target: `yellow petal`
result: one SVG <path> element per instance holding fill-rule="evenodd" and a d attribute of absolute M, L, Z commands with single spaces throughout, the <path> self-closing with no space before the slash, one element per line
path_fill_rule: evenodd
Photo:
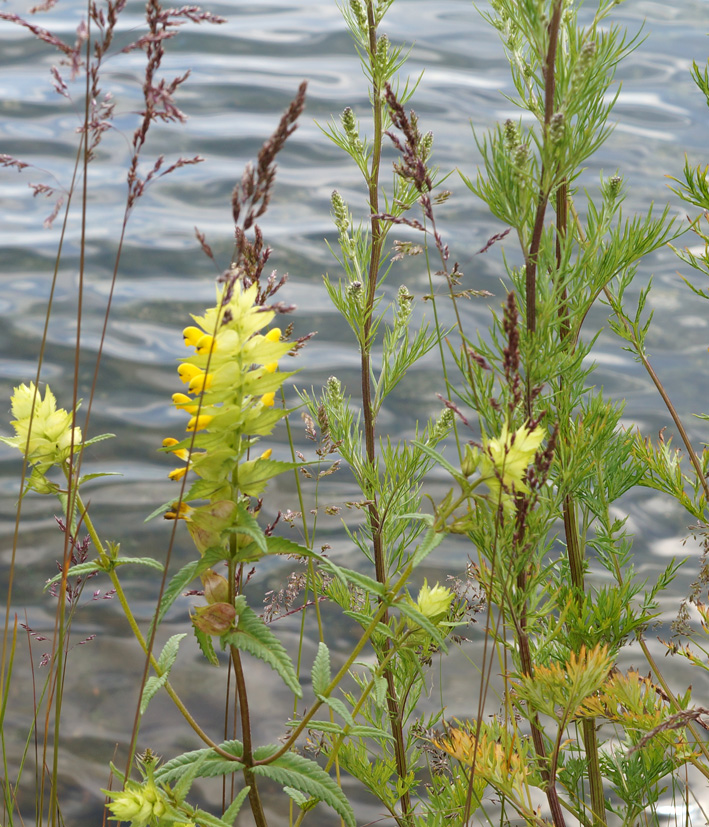
<path fill-rule="evenodd" d="M 188 326 L 183 331 L 183 338 L 186 346 L 192 346 L 197 347 L 197 342 L 205 335 L 202 330 L 194 326 Z"/>
<path fill-rule="evenodd" d="M 264 407 L 270 407 L 274 406 L 275 400 L 275 392 L 270 392 L 263 395 L 260 400 Z"/>
<path fill-rule="evenodd" d="M 214 416 L 203 414 L 198 416 L 194 416 L 190 419 L 186 428 L 187 432 L 194 431 L 199 431 L 208 427 Z"/>
<path fill-rule="evenodd" d="M 214 337 L 204 333 L 196 343 L 197 353 L 201 355 L 206 354 L 216 349 Z"/>
<path fill-rule="evenodd" d="M 278 328 L 273 328 L 265 334 L 264 338 L 271 342 L 279 342 L 281 337 L 281 330 Z"/>
<path fill-rule="evenodd" d="M 213 373 L 207 374 L 201 373 L 196 375 L 190 380 L 188 389 L 190 393 L 199 394 L 211 387 L 213 380 Z"/>
<path fill-rule="evenodd" d="M 181 393 L 176 393 L 171 397 L 174 404 L 179 410 L 183 410 L 190 414 L 195 414 L 199 408 L 189 396 Z"/>
<path fill-rule="evenodd" d="M 188 469 L 187 466 L 175 469 L 168 474 L 168 479 L 175 481 L 180 481 L 186 474 Z"/>
<path fill-rule="evenodd" d="M 186 384 L 190 382 L 195 376 L 203 374 L 203 371 L 191 364 L 187 363 L 183 363 L 178 368 L 178 374 L 182 382 Z"/>
<path fill-rule="evenodd" d="M 278 367 L 278 362 L 273 362 L 264 366 L 265 371 L 268 373 L 273 373 L 277 371 Z"/>

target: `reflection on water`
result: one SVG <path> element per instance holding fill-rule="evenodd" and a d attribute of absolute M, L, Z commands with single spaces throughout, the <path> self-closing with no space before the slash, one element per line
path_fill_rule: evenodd
<path fill-rule="evenodd" d="M 165 477 L 169 463 L 155 450 L 181 420 L 169 404 L 184 323 L 212 298 L 214 271 L 193 238 L 197 224 L 225 267 L 231 251 L 230 190 L 304 77 L 309 80 L 309 109 L 280 159 L 276 194 L 262 227 L 274 250 L 272 266 L 292 274 L 283 299 L 298 304 L 297 333 L 316 329 L 318 336 L 300 357 L 299 386 L 317 386 L 335 373 L 356 393 L 358 356 L 320 285 L 323 272 L 337 272 L 323 239 L 332 239 L 329 193 L 338 187 L 359 216 L 365 211 L 359 177 L 318 129 L 348 105 L 363 114 L 368 103 L 364 81 L 334 1 L 222 4 L 209 9 L 230 19 L 224 27 L 186 28 L 168 48 L 166 75 L 193 70 L 177 101 L 190 119 L 185 126 L 154 129 L 146 158 L 204 155 L 204 163 L 181 170 L 150 190 L 132 217 L 103 351 L 105 360 L 93 407 L 92 432 L 114 432 L 117 439 L 95 446 L 86 470 L 112 469 L 125 475 L 97 482 L 90 490 L 92 509 L 105 537 L 120 539 L 125 552 L 162 554 L 170 534 L 159 520 L 143 525 L 143 518 L 174 492 Z M 8 80 L 0 86 L 0 148 L 41 169 L 22 175 L 0 169 L 2 264 L 0 394 L 7 400 L 14 384 L 31 379 L 44 323 L 58 232 L 41 227 L 53 204 L 29 197 L 28 180 L 67 185 L 76 151 L 77 106 L 52 92 L 48 72 L 56 57 L 20 30 L 0 22 L 0 62 Z M 630 186 L 626 212 L 669 199 L 665 175 L 679 175 L 687 151 L 693 164 L 706 162 L 707 108 L 687 73 L 692 60 L 706 61 L 705 4 L 691 0 L 671 4 L 625 0 L 615 19 L 648 37 L 619 69 L 618 126 L 601 154 L 591 160 L 581 183 L 593 189 L 600 173 L 622 172 Z M 413 102 L 424 129 L 435 131 L 435 157 L 443 173 L 456 168 L 473 175 L 478 158 L 472 133 L 515 113 L 499 92 L 513 94 L 499 42 L 467 0 L 397 0 L 384 27 L 392 42 L 412 43 L 409 73 L 425 71 Z M 64 726 L 66 779 L 71 788 L 65 815 L 90 813 L 116 743 L 125 746 L 135 706 L 134 690 L 143 664 L 112 601 L 88 600 L 75 626 L 77 638 L 97 632 L 96 640 L 71 652 Z M 102 326 L 125 196 L 125 170 L 140 97 L 141 55 L 129 54 L 111 59 L 103 87 L 117 99 L 117 131 L 106 134 L 90 176 L 89 241 L 82 330 L 81 395 L 87 396 Z M 704 383 L 694 378 L 707 373 L 705 315 L 676 276 L 677 261 L 668 250 L 644 265 L 641 281 L 653 273 L 658 290 L 650 300 L 657 316 L 648 347 L 682 414 L 708 409 Z M 53 573 L 60 540 L 46 502 L 26 502 L 15 597 L 35 630 L 52 630 L 54 608 L 40 586 Z M 473 254 L 498 227 L 454 174 L 448 184 L 456 196 L 445 209 L 445 236 L 472 285 L 501 295 L 499 249 L 476 259 Z M 71 218 L 51 323 L 43 375 L 66 406 L 70 392 L 76 327 L 79 222 Z M 624 419 L 654 433 L 668 423 L 650 382 L 608 332 L 598 339 L 596 382 L 628 401 Z M 636 497 L 626 503 L 638 537 L 638 570 L 651 578 L 671 556 L 696 553 L 681 545 L 686 518 L 661 498 Z M 435 359 L 412 375 L 383 412 L 381 425 L 398 436 L 412 436 L 418 416 L 437 411 L 440 377 Z M 169 704 L 160 698 L 147 715 L 141 738 L 166 755 L 195 745 L 178 725 Z M 186 698 L 208 696 L 203 724 L 219 728 L 223 674 L 212 672 L 213 686 L 193 686 L 195 651 L 184 657 L 174 679 Z M 2 447 L 3 567 L 7 568 L 18 464 Z M 471 711 L 465 661 L 453 659 L 446 669 L 445 702 L 461 716 Z M 17 755 L 32 714 L 31 695 L 15 681 L 11 749 Z M 40 22 L 70 40 L 82 13 L 82 4 L 65 0 Z M 285 701 L 278 682 L 256 661 L 251 667 L 264 712 Z M 429 290 L 418 264 L 409 262 L 391 275 L 391 294 L 402 279 L 418 295 Z M 429 579 L 464 566 L 463 545 L 439 550 Z M 334 520 L 323 533 L 336 559 L 351 559 L 354 550 Z M 156 583 L 135 580 L 131 587 L 143 620 L 150 617 Z M 129 2 L 117 42 L 122 46 L 141 23 L 142 5 Z M 689 571 L 663 599 L 664 620 L 670 619 L 691 575 Z M 480 302 L 462 308 L 470 330 L 487 323 L 488 309 Z M 172 610 L 164 635 L 183 629 L 188 603 L 183 599 Z M 259 718 L 258 741 L 280 736 L 281 721 Z M 352 790 L 363 822 L 378 815 L 361 791 Z M 266 570 L 264 589 L 282 583 L 288 564 Z M 333 498 L 346 499 L 353 492 L 344 474 L 334 481 Z M 280 507 L 297 507 L 287 482 L 276 487 Z M 346 642 L 350 630 L 341 618 L 332 617 L 333 630 Z M 187 559 L 189 543 L 179 540 L 175 565 Z M 604 325 L 604 309 L 597 308 L 588 324 Z M 696 439 L 706 439 L 696 421 L 689 421 Z M 17 678 L 28 672 L 26 660 L 18 659 Z M 698 703 L 709 704 L 694 681 Z M 25 11 L 10 1 L 2 9 Z M 283 453 L 284 435 L 273 449 Z"/>

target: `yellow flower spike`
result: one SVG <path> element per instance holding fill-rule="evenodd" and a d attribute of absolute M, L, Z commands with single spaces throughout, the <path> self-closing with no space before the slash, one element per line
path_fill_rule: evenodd
<path fill-rule="evenodd" d="M 264 407 L 273 407 L 275 403 L 275 392 L 270 392 L 263 395 L 260 400 Z"/>
<path fill-rule="evenodd" d="M 281 337 L 281 332 L 280 328 L 273 328 L 266 333 L 264 338 L 271 342 L 275 343 L 280 341 Z"/>
<path fill-rule="evenodd" d="M 196 375 L 190 380 L 188 389 L 191 394 L 200 394 L 205 390 L 210 388 L 213 382 L 214 375 L 211 373 L 207 374 L 202 373 Z"/>
<path fill-rule="evenodd" d="M 185 502 L 179 503 L 179 508 L 177 502 L 173 502 L 170 508 L 164 515 L 164 519 L 169 520 L 174 520 L 178 519 L 191 520 L 191 513 L 195 510 Z"/>
<path fill-rule="evenodd" d="M 277 371 L 278 367 L 278 362 L 273 362 L 264 366 L 265 371 L 268 373 L 273 373 Z"/>
<path fill-rule="evenodd" d="M 264 451 L 259 457 L 259 459 L 266 460 L 270 459 L 270 458 L 272 454 L 272 449 L 269 448 Z"/>
<path fill-rule="evenodd" d="M 188 326 L 183 331 L 183 338 L 186 346 L 198 347 L 199 340 L 205 335 L 202 330 L 194 326 Z"/>
<path fill-rule="evenodd" d="M 203 334 L 196 344 L 197 353 L 201 355 L 205 355 L 216 349 L 216 343 L 214 337 L 208 334 Z"/>
<path fill-rule="evenodd" d="M 188 363 L 183 363 L 178 368 L 178 374 L 181 380 L 185 384 L 190 383 L 193 378 L 204 373 L 200 368 Z"/>
<path fill-rule="evenodd" d="M 189 396 L 181 393 L 176 393 L 172 395 L 172 400 L 175 407 L 190 414 L 195 414 L 199 408 Z"/>
<path fill-rule="evenodd" d="M 215 416 L 212 415 L 202 414 L 198 416 L 192 416 L 187 425 L 186 430 L 187 432 L 198 431 L 206 429 Z"/>
<path fill-rule="evenodd" d="M 168 477 L 170 480 L 177 481 L 181 480 L 186 474 L 188 470 L 187 466 L 175 469 L 168 474 Z"/>

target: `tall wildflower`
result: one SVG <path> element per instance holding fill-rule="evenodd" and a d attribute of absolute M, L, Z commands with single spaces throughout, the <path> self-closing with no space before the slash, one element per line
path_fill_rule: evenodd
<path fill-rule="evenodd" d="M 236 525 L 239 497 L 260 496 L 271 478 L 291 466 L 270 459 L 270 449 L 254 457 L 252 450 L 259 438 L 270 434 L 285 412 L 274 404 L 276 392 L 290 374 L 278 370 L 278 362 L 293 346 L 281 340 L 281 330 L 275 326 L 267 330 L 276 313 L 257 304 L 258 284 L 244 287 L 239 280 L 231 279 L 217 289 L 217 303 L 201 316 L 192 315 L 194 324 L 182 331 L 185 345 L 193 351 L 177 368 L 184 390 L 173 395 L 173 402 L 178 409 L 185 412 L 187 437 L 180 441 L 168 437 L 162 447 L 186 463 L 169 474 L 175 481 L 192 472 L 196 477 L 184 500 L 209 500 L 207 504 L 195 508 L 185 502 L 167 512 L 167 518 L 186 518 L 196 544 L 201 552 L 212 545 L 221 545 L 220 536 L 231 526 Z"/>

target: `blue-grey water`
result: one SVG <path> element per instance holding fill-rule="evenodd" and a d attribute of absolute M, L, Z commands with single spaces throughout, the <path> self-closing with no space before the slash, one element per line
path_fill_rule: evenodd
<path fill-rule="evenodd" d="M 325 240 L 334 241 L 330 212 L 330 192 L 338 188 L 358 216 L 366 215 L 360 174 L 319 129 L 348 105 L 366 118 L 367 88 L 335 0 L 261 0 L 257 3 L 218 3 L 206 8 L 229 19 L 223 26 L 187 25 L 168 46 L 163 71 L 168 77 L 192 70 L 176 99 L 189 121 L 151 129 L 143 172 L 157 155 L 206 158 L 157 182 L 139 203 L 128 226 L 93 406 L 91 434 L 111 432 L 117 437 L 90 450 L 83 469 L 120 472 L 85 491 L 102 537 L 120 542 L 125 553 L 164 556 L 171 528 L 159 519 L 145 525 L 143 518 L 175 492 L 166 475 L 171 463 L 156 451 L 164 436 L 178 433 L 184 420 L 169 403 L 176 386 L 175 361 L 183 352 L 180 329 L 213 299 L 215 268 L 199 251 L 193 227 L 203 230 L 222 267 L 228 265 L 233 229 L 229 204 L 233 184 L 274 127 L 302 79 L 308 80 L 308 104 L 298 130 L 281 154 L 274 199 L 261 224 L 273 252 L 271 266 L 291 276 L 282 298 L 297 305 L 296 332 L 318 332 L 299 358 L 298 386 L 318 388 L 334 373 L 357 395 L 357 353 L 352 338 L 330 306 L 322 284 L 323 273 L 338 274 Z M 82 90 L 73 84 L 71 101 L 53 91 L 49 72 L 60 56 L 19 27 L 0 20 L 0 151 L 33 165 L 22 172 L 0 167 L 0 407 L 7 424 L 12 386 L 34 379 L 62 218 L 43 228 L 53 200 L 31 196 L 28 182 L 68 187 L 77 146 Z M 686 153 L 692 165 L 707 163 L 708 108 L 688 74 L 693 60 L 703 65 L 709 53 L 709 13 L 705 2 L 625 0 L 612 20 L 645 38 L 617 71 L 622 86 L 614 112 L 615 130 L 581 181 L 593 189 L 600 173 L 621 172 L 628 186 L 626 214 L 669 202 L 681 220 L 687 211 L 669 191 L 667 176 L 680 176 Z M 412 103 L 424 129 L 435 133 L 435 160 L 442 171 L 474 175 L 479 158 L 470 126 L 482 131 L 516 112 L 502 94 L 514 94 L 501 44 L 469 0 L 397 0 L 382 26 L 393 42 L 411 46 L 406 72 L 422 78 Z M 91 600 L 93 588 L 107 589 L 107 580 L 90 583 L 74 624 L 74 642 L 94 634 L 97 638 L 71 651 L 65 689 L 61 767 L 66 823 L 82 825 L 98 815 L 109 760 L 129 742 L 142 659 L 115 601 Z M 136 52 L 107 60 L 101 88 L 115 95 L 117 129 L 105 135 L 89 177 L 88 234 L 81 340 L 80 396 L 88 397 L 122 219 L 129 143 L 141 104 L 142 53 Z M 678 273 L 690 274 L 668 249 L 642 264 L 633 297 L 652 274 L 655 286 L 649 303 L 656 315 L 647 344 L 654 364 L 698 444 L 706 438 L 705 423 L 690 416 L 708 409 L 707 306 L 685 288 Z M 473 255 L 500 228 L 454 173 L 447 184 L 455 195 L 438 216 L 447 242 L 466 275 L 465 286 L 489 290 L 495 298 L 464 306 L 467 329 L 488 324 L 489 308 L 503 297 L 501 254 Z M 622 503 L 635 536 L 636 566 L 642 575 L 653 579 L 673 556 L 691 556 L 685 571 L 661 601 L 666 623 L 696 572 L 697 546 L 682 544 L 689 520 L 676 505 L 654 492 L 640 491 Z M 55 503 L 29 497 L 24 504 L 12 609 L 37 632 L 52 635 L 55 604 L 42 590 L 63 545 L 54 521 Z M 65 406 L 71 397 L 76 331 L 80 226 L 76 210 L 70 217 L 49 327 L 42 375 Z M 595 382 L 627 402 L 626 419 L 653 436 L 670 421 L 645 373 L 606 329 L 597 342 Z M 433 357 L 413 372 L 383 409 L 382 428 L 397 436 L 412 436 L 417 419 L 439 410 L 440 372 Z M 222 727 L 224 672 L 199 663 L 193 647 L 187 644 L 173 677 L 177 690 L 196 707 L 201 725 L 217 735 Z M 33 715 L 29 662 L 37 665 L 46 644 L 20 639 L 5 725 L 11 764 L 17 762 Z M 258 743 L 279 737 L 290 708 L 286 692 L 270 669 L 250 662 Z M 167 757 L 198 745 L 164 697 L 157 698 L 144 719 L 139 742 Z M 475 638 L 464 653 L 452 657 L 441 690 L 449 717 L 473 715 L 476 703 Z M 19 467 L 14 451 L 1 446 L 2 531 L 1 570 L 8 577 Z M 33 20 L 71 42 L 84 7 L 73 0 L 61 0 L 53 10 Z M 351 562 L 356 554 L 337 518 L 321 519 L 318 542 L 330 544 L 334 558 Z M 155 577 L 125 576 L 136 613 L 146 624 L 154 606 Z M 464 569 L 465 546 L 442 545 L 426 573 L 435 579 Z M 391 272 L 389 292 L 403 281 L 418 297 L 428 291 L 427 277 L 416 259 Z M 260 569 L 251 593 L 282 587 L 291 568 L 286 560 Z M 663 660 L 675 684 L 693 681 L 696 703 L 709 706 L 709 682 Z M 130 0 L 119 25 L 118 47 L 141 31 L 142 4 Z M 356 784 L 345 781 L 362 823 L 381 817 L 378 806 Z M 266 509 L 298 508 L 292 485 L 284 478 Z M 165 635 L 185 629 L 189 600 L 178 601 L 166 624 Z M 357 495 L 343 471 L 328 494 L 335 503 Z M 333 619 L 333 648 L 345 651 L 352 629 Z M 179 534 L 173 565 L 187 561 L 191 548 L 185 532 Z M 274 825 L 286 823 L 284 805 L 276 795 L 268 799 Z M 287 645 L 297 640 L 297 622 L 279 621 Z M 32 784 L 29 779 L 20 797 L 25 817 L 31 816 Z M 333 824 L 333 814 L 322 808 L 309 818 L 312 824 Z M 0 11 L 27 14 L 28 6 L 9 0 Z M 272 441 L 276 455 L 287 455 L 283 433 Z M 599 306 L 589 324 L 603 326 L 606 310 Z M 647 669 L 636 651 L 628 652 L 625 662 Z M 303 663 L 312 663 L 313 645 L 307 644 Z"/>

